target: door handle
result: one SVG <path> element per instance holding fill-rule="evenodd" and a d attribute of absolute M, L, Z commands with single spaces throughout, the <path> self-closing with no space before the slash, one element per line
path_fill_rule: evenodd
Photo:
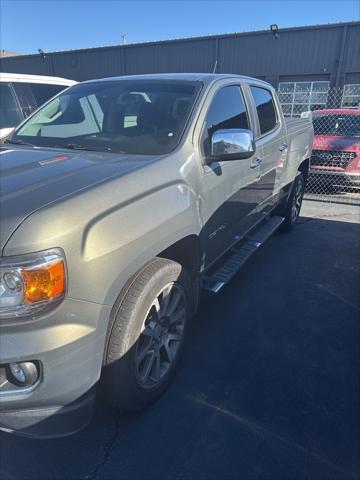
<path fill-rule="evenodd" d="M 251 160 L 250 164 L 250 168 L 252 168 L 252 169 L 257 167 L 261 164 L 262 160 L 263 159 L 257 158 L 255 158 Z"/>
<path fill-rule="evenodd" d="M 287 149 L 288 147 L 289 146 L 285 143 L 282 143 L 279 147 L 279 151 L 283 151 Z"/>

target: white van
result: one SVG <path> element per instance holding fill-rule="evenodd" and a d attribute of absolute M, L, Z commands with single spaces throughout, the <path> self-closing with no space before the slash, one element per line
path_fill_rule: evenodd
<path fill-rule="evenodd" d="M 75 81 L 57 77 L 31 75 L 12 73 L 0 73 L 0 142 L 4 140 L 22 120 L 28 116 L 44 103 L 64 89 L 75 84 Z"/>

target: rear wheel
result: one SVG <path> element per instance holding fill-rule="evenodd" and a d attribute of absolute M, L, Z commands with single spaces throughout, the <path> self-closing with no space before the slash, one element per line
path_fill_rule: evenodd
<path fill-rule="evenodd" d="M 128 410 L 138 410 L 144 408 L 158 398 L 167 387 L 176 372 L 183 347 L 191 310 L 191 284 L 188 274 L 182 266 L 174 261 L 158 258 L 149 264 L 135 277 L 115 314 L 113 325 L 109 340 L 104 371 L 104 379 L 108 398 L 112 404 Z"/>
<path fill-rule="evenodd" d="M 284 214 L 285 219 L 282 225 L 282 230 L 287 231 L 291 230 L 295 225 L 299 217 L 303 198 L 305 187 L 305 182 L 304 175 L 299 171 L 293 183 L 290 195 L 287 202 L 285 209 Z"/>

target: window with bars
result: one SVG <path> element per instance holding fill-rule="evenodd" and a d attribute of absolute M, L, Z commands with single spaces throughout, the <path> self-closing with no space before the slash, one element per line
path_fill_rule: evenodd
<path fill-rule="evenodd" d="M 326 106 L 328 98 L 329 86 L 329 81 L 317 81 L 315 82 L 280 82 L 278 92 L 280 102 L 285 116 L 292 117 L 296 117 L 300 116 L 302 112 L 319 109 L 324 109 Z"/>
<path fill-rule="evenodd" d="M 360 84 L 346 84 L 344 86 L 341 105 L 342 107 L 353 108 L 360 108 Z"/>

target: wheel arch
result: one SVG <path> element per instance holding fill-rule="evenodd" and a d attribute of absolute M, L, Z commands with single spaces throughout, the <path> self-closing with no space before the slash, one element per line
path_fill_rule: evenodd
<path fill-rule="evenodd" d="M 201 257 L 200 240 L 197 235 L 191 234 L 177 241 L 159 253 L 151 260 L 140 267 L 127 281 L 121 290 L 112 308 L 108 324 L 103 354 L 103 366 L 105 360 L 109 339 L 115 317 L 120 307 L 122 302 L 133 283 L 144 268 L 158 258 L 176 261 L 186 268 L 190 275 L 192 281 L 193 291 L 193 313 L 196 313 L 198 308 L 200 288 L 200 275 Z"/>
<path fill-rule="evenodd" d="M 308 158 L 301 162 L 298 168 L 298 172 L 299 171 L 304 175 L 305 183 L 309 174 L 310 166 L 310 159 Z"/>
<path fill-rule="evenodd" d="M 158 257 L 176 261 L 186 268 L 191 278 L 193 289 L 193 312 L 196 313 L 198 309 L 200 288 L 200 275 L 202 259 L 200 241 L 199 237 L 196 235 L 190 235 L 181 239 L 157 255 Z"/>
<path fill-rule="evenodd" d="M 184 266 L 188 270 L 191 275 L 196 275 L 200 272 L 201 262 L 200 241 L 198 236 L 193 234 L 185 237 L 177 241 L 173 244 L 158 254 L 157 257 L 173 260 L 179 263 Z"/>

